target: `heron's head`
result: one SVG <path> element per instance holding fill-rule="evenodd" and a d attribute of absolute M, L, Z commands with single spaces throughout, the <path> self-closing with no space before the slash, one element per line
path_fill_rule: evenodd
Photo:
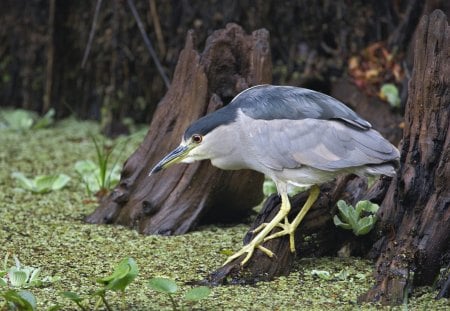
<path fill-rule="evenodd" d="M 225 107 L 213 113 L 201 118 L 189 126 L 183 136 L 180 145 L 169 153 L 152 168 L 150 175 L 158 172 L 177 163 L 191 163 L 200 160 L 208 159 L 213 160 L 218 157 L 221 157 L 225 153 L 229 152 L 232 147 L 226 142 L 230 141 L 229 131 L 233 128 L 230 126 L 235 120 L 235 114 Z"/>

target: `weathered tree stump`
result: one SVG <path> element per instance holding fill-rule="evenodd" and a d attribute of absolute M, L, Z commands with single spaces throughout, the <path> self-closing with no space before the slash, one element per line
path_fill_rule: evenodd
<path fill-rule="evenodd" d="M 135 228 L 141 233 L 169 235 L 186 233 L 207 217 L 226 219 L 241 217 L 262 200 L 263 175 L 250 171 L 223 171 L 213 167 L 206 161 L 189 165 L 178 165 L 153 176 L 148 176 L 149 170 L 166 154 L 178 145 L 184 131 L 189 124 L 202 116 L 223 106 L 241 91 L 253 85 L 271 82 L 271 62 L 268 31 L 262 29 L 255 31 L 250 35 L 245 34 L 241 27 L 230 23 L 225 29 L 216 31 L 207 40 L 204 51 L 200 54 L 195 50 L 193 32 L 188 33 L 185 47 L 180 54 L 170 89 L 159 104 L 145 140 L 124 165 L 119 185 L 102 201 L 100 206 L 85 220 L 91 223 L 110 223 L 123 225 Z"/>
<path fill-rule="evenodd" d="M 381 226 L 387 229 L 383 237 L 377 244 L 381 252 L 376 264 L 376 285 L 360 299 L 367 301 L 379 301 L 385 304 L 402 304 L 405 291 L 410 286 L 431 285 L 438 274 L 444 260 L 444 255 L 450 251 L 450 88 L 450 63 L 449 59 L 450 41 L 450 31 L 445 13 L 438 10 L 422 18 L 416 36 L 413 75 L 409 85 L 409 94 L 405 115 L 405 126 L 401 151 L 401 166 L 396 177 L 391 184 L 379 212 Z"/>

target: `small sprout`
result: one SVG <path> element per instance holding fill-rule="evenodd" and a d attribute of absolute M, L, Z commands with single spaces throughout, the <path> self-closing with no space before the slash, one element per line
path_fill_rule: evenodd
<path fill-rule="evenodd" d="M 387 83 L 382 86 L 380 90 L 379 97 L 382 99 L 387 101 L 391 106 L 392 107 L 396 108 L 400 106 L 400 102 L 401 102 L 398 89 L 395 85 L 391 83 Z"/>
<path fill-rule="evenodd" d="M 53 191 L 59 190 L 65 187 L 70 180 L 70 177 L 64 174 L 52 175 L 41 175 L 37 176 L 33 179 L 27 178 L 22 172 L 16 172 L 11 175 L 14 179 L 15 178 L 20 188 L 27 190 L 32 192 L 41 194 L 46 193 Z"/>
<path fill-rule="evenodd" d="M 133 258 L 125 258 L 117 265 L 114 271 L 111 275 L 97 280 L 97 282 L 104 285 L 105 289 L 109 290 L 118 291 L 125 291 L 125 289 L 136 277 L 138 273 L 138 268 L 136 263 Z"/>
<path fill-rule="evenodd" d="M 158 292 L 168 295 L 172 305 L 173 311 L 178 310 L 178 304 L 174 299 L 173 295 L 178 292 L 178 287 L 175 281 L 167 278 L 153 278 L 149 280 L 148 285 L 150 288 Z M 196 302 L 200 300 L 204 299 L 210 295 L 211 291 L 208 287 L 204 286 L 199 286 L 201 287 L 196 287 L 192 288 L 186 292 L 184 296 L 184 300 L 190 302 Z"/>
<path fill-rule="evenodd" d="M 124 294 L 127 286 L 135 279 L 138 274 L 138 266 L 133 258 L 126 258 L 121 261 L 118 264 L 111 275 L 97 280 L 97 282 L 104 286 L 89 295 L 92 297 L 96 297 L 98 299 L 94 308 L 89 308 L 83 305 L 83 301 L 87 298 L 80 297 L 76 292 L 66 291 L 59 293 L 64 297 L 72 301 L 82 310 L 97 310 L 102 302 L 107 310 L 112 310 L 106 299 L 106 292 L 109 290 L 122 292 L 122 298 L 125 298 Z"/>
<path fill-rule="evenodd" d="M 346 202 L 342 200 L 338 200 L 337 204 L 340 216 L 335 215 L 333 219 L 335 225 L 344 229 L 348 230 L 352 230 L 354 234 L 358 236 L 366 234 L 371 231 L 377 220 L 376 213 L 379 207 L 378 205 L 369 201 L 359 201 L 356 205 L 356 209 L 351 205 L 346 204 Z M 363 212 L 371 214 L 361 218 Z"/>
<path fill-rule="evenodd" d="M 40 286 L 48 279 L 46 278 L 42 280 L 39 277 L 41 269 L 28 266 L 22 266 L 18 258 L 14 255 L 15 265 L 5 271 L 1 271 L 0 275 L 0 283 L 7 286 L 8 284 L 13 287 L 25 287 Z M 7 259 L 8 255 L 4 257 Z M 5 276 L 5 278 L 1 278 L 1 277 Z"/>
<path fill-rule="evenodd" d="M 88 310 L 82 304 L 82 303 L 84 299 L 82 298 L 76 293 L 69 291 L 65 291 L 60 293 L 61 295 L 62 296 L 72 301 L 82 310 Z"/>
<path fill-rule="evenodd" d="M 92 135 L 97 157 L 97 164 L 89 160 L 83 160 L 75 163 L 75 170 L 80 177 L 82 182 L 85 186 L 88 194 L 95 194 L 100 197 L 103 196 L 120 181 L 120 177 L 121 167 L 118 165 L 117 160 L 113 163 L 111 168 L 107 168 L 110 166 L 111 155 L 114 149 L 114 145 L 107 145 L 104 141 L 101 146 Z M 124 143 L 122 150 L 122 152 L 125 146 Z"/>

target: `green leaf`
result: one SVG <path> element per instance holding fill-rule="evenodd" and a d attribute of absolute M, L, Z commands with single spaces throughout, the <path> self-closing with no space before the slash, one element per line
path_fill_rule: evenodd
<path fill-rule="evenodd" d="M 375 203 L 373 203 L 367 200 L 362 200 L 364 201 L 359 201 L 356 205 L 356 209 L 359 210 L 364 211 L 375 214 L 378 210 L 379 209 L 379 205 Z"/>
<path fill-rule="evenodd" d="M 349 218 L 350 218 L 349 211 L 350 206 L 344 201 L 343 200 L 339 200 L 337 203 L 338 209 L 343 218 L 344 223 L 345 222 L 348 222 Z"/>
<path fill-rule="evenodd" d="M 150 288 L 154 290 L 162 293 L 171 294 L 177 292 L 178 288 L 177 284 L 173 280 L 165 278 L 153 278 L 149 280 L 148 285 Z"/>
<path fill-rule="evenodd" d="M 20 187 L 26 190 L 33 191 L 35 191 L 35 186 L 34 181 L 26 177 L 23 173 L 19 172 L 15 172 L 11 174 L 11 178 L 12 176 L 18 182 L 19 186 Z"/>
<path fill-rule="evenodd" d="M 312 270 L 310 275 L 317 276 L 322 279 L 326 280 L 330 280 L 331 279 L 331 275 L 330 272 L 323 270 Z"/>
<path fill-rule="evenodd" d="M 356 236 L 364 235 L 371 231 L 376 222 L 377 219 L 375 215 L 371 215 L 366 217 L 361 218 L 358 222 L 358 226 L 354 232 Z"/>
<path fill-rule="evenodd" d="M 8 273 L 8 275 L 10 282 L 11 286 L 16 287 L 20 287 L 26 284 L 28 276 L 27 276 L 26 272 L 14 267 L 13 268 L 12 267 Z"/>
<path fill-rule="evenodd" d="M 33 126 L 34 129 L 40 129 L 48 127 L 52 124 L 54 123 L 55 110 L 52 108 L 48 110 L 48 111 L 43 117 L 39 118 Z"/>
<path fill-rule="evenodd" d="M 36 308 L 36 300 L 34 296 L 31 292 L 27 291 L 20 291 L 18 292 L 14 290 L 9 290 L 7 291 L 0 294 L 0 295 L 4 297 L 4 299 L 15 306 L 18 310 L 25 311 L 34 311 Z"/>
<path fill-rule="evenodd" d="M 97 282 L 104 284 L 106 289 L 117 291 L 124 291 L 127 286 L 135 279 L 138 273 L 138 268 L 136 263 L 133 258 L 125 258 L 117 265 L 114 271 L 111 275 L 97 280 Z"/>
<path fill-rule="evenodd" d="M 398 88 L 393 84 L 389 83 L 382 85 L 380 92 L 381 97 L 387 100 L 392 107 L 399 107 L 401 102 L 400 100 Z"/>
<path fill-rule="evenodd" d="M 60 293 L 60 295 L 68 299 L 69 299 L 78 304 L 79 303 L 83 301 L 83 300 L 77 293 L 69 291 L 64 291 Z"/>
<path fill-rule="evenodd" d="M 7 283 L 5 279 L 1 278 L 0 279 L 0 286 L 7 286 Z"/>
<path fill-rule="evenodd" d="M 37 302 L 35 297 L 30 291 L 24 290 L 22 290 L 18 292 L 18 294 L 19 296 L 30 304 L 32 308 L 32 310 L 36 310 L 37 304 Z"/>
<path fill-rule="evenodd" d="M 348 278 L 350 274 L 347 270 L 344 269 L 339 272 L 340 273 L 335 273 L 334 276 L 336 279 L 343 281 L 348 279 L 346 278 Z"/>
<path fill-rule="evenodd" d="M 58 190 L 64 187 L 70 181 L 70 177 L 64 174 L 54 175 L 41 175 L 37 176 L 32 180 L 24 176 L 24 174 L 20 172 L 14 172 L 11 176 L 17 180 L 21 188 L 28 190 L 34 193 L 45 193 L 49 192 L 53 190 Z"/>
<path fill-rule="evenodd" d="M 352 228 L 349 224 L 342 222 L 338 216 L 336 214 L 333 218 L 333 223 L 334 221 L 335 226 L 340 227 L 347 230 L 351 230 Z"/>
<path fill-rule="evenodd" d="M 209 288 L 205 286 L 199 286 L 201 287 L 196 287 L 191 289 L 185 294 L 184 299 L 190 301 L 198 301 L 204 299 L 209 296 L 211 292 L 210 288 Z"/>
<path fill-rule="evenodd" d="M 54 190 L 59 190 L 65 187 L 70 180 L 70 177 L 64 174 L 60 174 L 56 176 L 56 178 L 53 183 L 51 189 Z"/>
<path fill-rule="evenodd" d="M 55 306 L 52 306 L 46 309 L 46 311 L 53 311 L 62 310 L 62 306 L 58 305 L 53 305 Z"/>
<path fill-rule="evenodd" d="M 81 175 L 85 175 L 85 174 L 94 172 L 97 168 L 96 164 L 93 161 L 89 160 L 84 160 L 80 161 L 77 161 L 75 164 L 75 171 Z"/>
<path fill-rule="evenodd" d="M 56 181 L 57 177 L 56 175 L 40 175 L 35 177 L 34 182 L 36 187 L 36 191 L 35 192 L 39 193 L 43 193 L 50 192 L 55 181 Z"/>
<path fill-rule="evenodd" d="M 9 111 L 4 111 L 2 114 L 2 118 L 5 122 L 7 128 L 14 130 L 27 130 L 31 128 L 33 124 L 34 120 L 33 119 L 34 115 L 32 112 L 20 109 L 15 109 L 17 110 Z"/>

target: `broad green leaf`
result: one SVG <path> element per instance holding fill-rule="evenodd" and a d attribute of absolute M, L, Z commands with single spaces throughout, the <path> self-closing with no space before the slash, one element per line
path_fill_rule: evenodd
<path fill-rule="evenodd" d="M 15 178 L 18 183 L 20 187 L 26 190 L 35 191 L 35 186 L 34 181 L 26 177 L 23 173 L 19 172 L 15 172 L 11 174 L 11 177 Z"/>
<path fill-rule="evenodd" d="M 67 298 L 75 302 L 75 303 L 79 303 L 83 301 L 83 300 L 77 293 L 69 291 L 65 291 L 60 293 L 63 297 Z"/>
<path fill-rule="evenodd" d="M 209 288 L 205 286 L 199 286 L 201 287 L 196 287 L 191 289 L 185 294 L 184 299 L 190 301 L 196 301 L 201 300 L 209 296 L 211 292 L 210 288 Z"/>
<path fill-rule="evenodd" d="M 342 222 L 338 216 L 336 214 L 333 218 L 333 223 L 334 221 L 335 226 L 340 227 L 347 230 L 353 229 L 352 228 L 349 224 Z"/>
<path fill-rule="evenodd" d="M 372 215 L 366 217 L 364 217 L 359 220 L 358 224 L 358 228 L 355 229 L 357 230 L 354 230 L 355 235 L 357 235 L 358 236 L 367 234 L 373 227 L 376 222 L 376 216 Z"/>
<path fill-rule="evenodd" d="M 322 279 L 326 280 L 330 280 L 331 279 L 331 275 L 330 272 L 323 270 L 312 270 L 310 275 L 317 276 Z"/>
<path fill-rule="evenodd" d="M 33 121 L 34 114 L 31 112 L 25 110 L 19 109 L 15 109 L 17 110 L 9 111 L 4 111 L 2 114 L 2 118 L 5 122 L 7 126 L 7 128 L 15 130 L 27 130 L 31 128 L 33 124 L 34 120 Z"/>
<path fill-rule="evenodd" d="M 357 210 L 369 212 L 374 214 L 378 211 L 379 207 L 379 205 L 375 203 L 373 203 L 367 200 L 362 200 L 364 201 L 360 201 L 356 204 L 356 208 Z"/>
<path fill-rule="evenodd" d="M 118 290 L 124 291 L 127 286 L 135 279 L 138 273 L 138 268 L 136 263 L 133 258 L 125 258 L 117 265 L 113 273 L 109 276 L 97 280 L 97 282 L 104 284 L 106 289 L 116 291 L 120 291 Z"/>
<path fill-rule="evenodd" d="M 26 294 L 22 293 L 28 291 L 22 291 L 18 292 L 14 290 L 9 290 L 7 291 L 0 294 L 0 295 L 4 297 L 4 299 L 15 306 L 18 310 L 25 311 L 34 311 L 35 309 L 35 305 L 36 299 L 32 300 L 31 296 L 34 297 L 29 291 L 28 293 L 30 294 Z M 32 304 L 34 301 L 34 305 Z M 30 301 L 27 300 L 30 299 Z"/>
<path fill-rule="evenodd" d="M 55 180 L 54 181 L 52 185 L 52 190 L 59 190 L 66 186 L 69 181 L 70 181 L 70 177 L 64 174 L 59 174 Z"/>
<path fill-rule="evenodd" d="M 40 275 L 41 268 L 31 268 L 31 275 L 29 277 L 28 282 L 31 284 L 35 285 L 39 285 L 41 283 L 39 279 L 39 273 Z"/>
<path fill-rule="evenodd" d="M 77 161 L 75 164 L 75 171 L 81 175 L 83 175 L 87 173 L 91 173 L 95 171 L 97 168 L 97 166 L 93 161 L 89 160 L 83 160 L 81 161 Z"/>
<path fill-rule="evenodd" d="M 1 278 L 0 279 L 0 286 L 7 286 L 7 283 L 5 279 Z"/>
<path fill-rule="evenodd" d="M 177 284 L 173 280 L 165 278 L 151 278 L 148 283 L 149 287 L 156 291 L 163 293 L 170 294 L 177 292 L 178 288 Z"/>
<path fill-rule="evenodd" d="M 345 222 L 349 222 L 348 221 L 350 217 L 349 212 L 349 206 L 345 201 L 341 200 L 340 199 L 337 203 L 338 209 L 343 218 L 344 223 Z"/>
<path fill-rule="evenodd" d="M 18 292 L 18 295 L 21 297 L 31 305 L 32 309 L 32 310 L 36 310 L 37 304 L 37 302 L 35 297 L 30 291 L 24 290 L 22 290 Z"/>
<path fill-rule="evenodd" d="M 36 176 L 34 180 L 36 188 L 36 192 L 41 193 L 45 193 L 51 191 L 53 185 L 57 178 L 57 176 L 55 175 L 38 175 L 40 176 Z"/>
<path fill-rule="evenodd" d="M 13 269 L 12 267 L 8 273 L 8 276 L 12 287 L 20 287 L 26 284 L 27 280 L 27 276 L 26 272 L 25 272 L 14 267 Z"/>
<path fill-rule="evenodd" d="M 386 83 L 388 84 L 384 84 L 381 88 L 380 93 L 381 98 L 386 99 L 392 107 L 399 107 L 401 102 L 400 100 L 398 88 L 393 84 L 389 83 Z"/>

